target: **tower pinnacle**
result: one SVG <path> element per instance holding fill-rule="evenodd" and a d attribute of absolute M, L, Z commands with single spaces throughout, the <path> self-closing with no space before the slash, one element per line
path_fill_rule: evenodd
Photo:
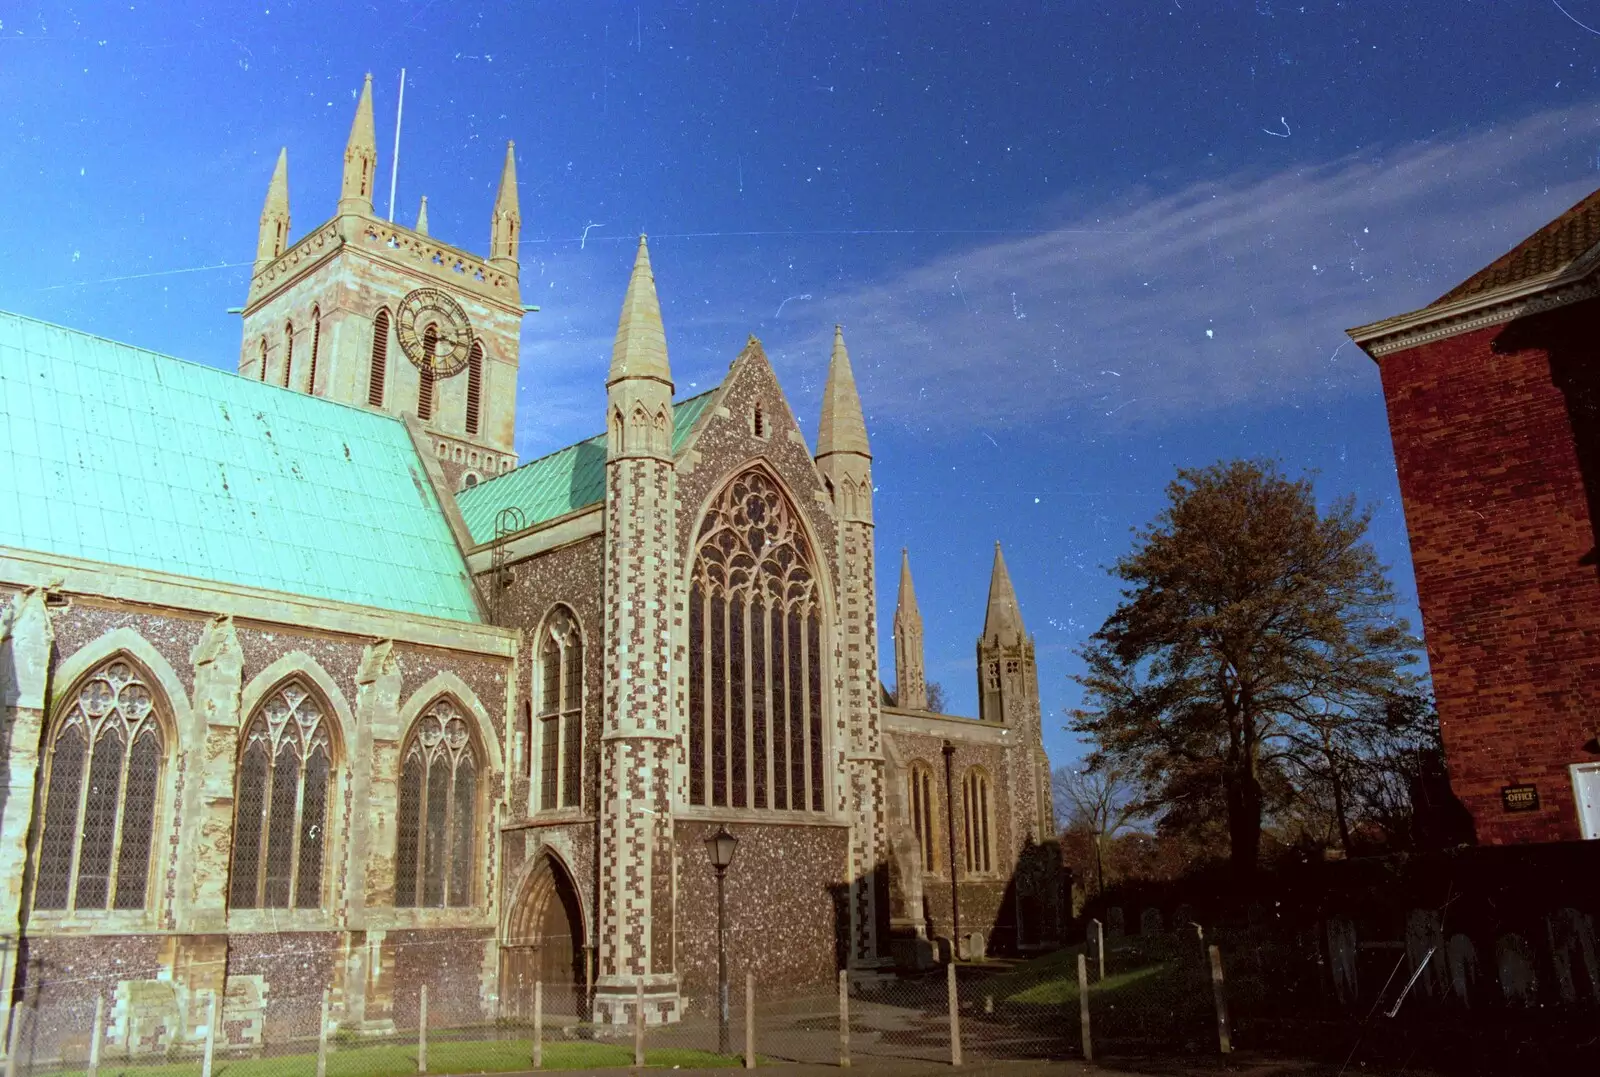
<path fill-rule="evenodd" d="M 861 405 L 841 327 L 836 325 L 831 361 L 823 395 L 817 454 L 819 460 L 835 453 L 851 453 L 870 458 L 870 450 Z"/>
<path fill-rule="evenodd" d="M 641 235 L 618 326 L 607 384 L 630 379 L 649 379 L 664 383 L 670 392 L 672 384 L 663 324 L 645 235 Z"/>
<path fill-rule="evenodd" d="M 290 229 L 289 195 L 287 177 L 287 151 L 283 147 L 277 159 L 260 219 L 260 226 L 255 271 L 259 272 L 268 263 L 280 256 L 287 248 Z"/>
<path fill-rule="evenodd" d="M 428 236 L 427 196 L 422 196 L 414 231 L 421 235 Z"/>
<path fill-rule="evenodd" d="M 503 169 L 496 195 L 491 226 L 490 261 L 514 272 L 517 266 L 521 224 L 514 153 L 514 142 L 508 141 Z"/>
<path fill-rule="evenodd" d="M 373 212 L 372 198 L 377 160 L 377 152 L 371 89 L 372 78 L 370 73 L 365 77 L 345 152 L 339 209 L 339 214 L 358 213 L 370 216 Z"/>
<path fill-rule="evenodd" d="M 1025 641 L 1026 636 L 1016 596 L 1003 556 L 1000 543 L 996 542 L 994 559 L 983 635 L 985 643 L 994 644 L 1017 645 Z"/>
<path fill-rule="evenodd" d="M 897 679 L 896 702 L 900 708 L 912 710 L 928 710 L 923 643 L 923 626 L 914 591 L 907 552 L 903 548 L 897 607 L 894 622 L 894 635 Z"/>

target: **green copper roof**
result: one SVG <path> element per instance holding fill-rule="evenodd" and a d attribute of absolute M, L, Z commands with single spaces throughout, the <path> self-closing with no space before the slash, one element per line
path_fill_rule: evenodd
<path fill-rule="evenodd" d="M 497 514 L 507 507 L 520 508 L 524 515 L 523 527 L 530 527 L 603 500 L 606 445 L 602 434 L 529 462 L 512 471 L 486 481 L 457 495 L 457 505 L 475 544 L 493 539 Z M 678 451 L 715 395 L 715 389 L 674 403 L 673 453 Z"/>
<path fill-rule="evenodd" d="M 399 420 L 0 311 L 0 545 L 461 621 L 479 620 L 463 562 L 407 432 Z"/>

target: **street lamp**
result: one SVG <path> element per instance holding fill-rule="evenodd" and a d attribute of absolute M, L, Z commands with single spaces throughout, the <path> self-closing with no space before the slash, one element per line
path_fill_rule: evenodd
<path fill-rule="evenodd" d="M 719 1053 L 725 1055 L 729 1053 L 729 989 L 726 958 L 725 915 L 725 874 L 733 859 L 737 845 L 737 838 L 722 825 L 716 832 L 705 839 L 712 865 L 716 871 L 717 889 L 718 972 L 719 984 Z"/>

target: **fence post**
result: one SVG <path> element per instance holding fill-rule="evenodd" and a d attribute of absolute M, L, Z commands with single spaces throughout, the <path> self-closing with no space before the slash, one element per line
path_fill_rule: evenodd
<path fill-rule="evenodd" d="M 542 1000 L 542 980 L 536 980 L 534 996 L 534 1013 L 532 1059 L 532 1066 L 536 1069 L 542 1068 L 542 1043 L 543 1023 Z"/>
<path fill-rule="evenodd" d="M 426 983 L 420 988 L 418 1044 L 418 1073 L 427 1073 L 427 1064 L 428 991 Z"/>
<path fill-rule="evenodd" d="M 24 1010 L 21 1002 L 12 1005 L 8 1013 L 9 1020 L 7 1033 L 6 1054 L 4 1069 L 4 1077 L 16 1077 L 16 1065 L 17 1045 L 19 1037 L 19 1028 Z"/>
<path fill-rule="evenodd" d="M 641 977 L 636 986 L 635 1032 L 634 1043 L 634 1063 L 636 1067 L 643 1067 L 645 1063 L 644 1042 L 645 1023 L 644 1000 L 644 989 Z"/>
<path fill-rule="evenodd" d="M 959 1010 L 959 1000 L 955 962 L 947 964 L 947 987 L 949 1022 L 951 1065 L 958 1068 L 962 1064 Z"/>
<path fill-rule="evenodd" d="M 104 1034 L 104 994 L 97 994 L 95 1012 L 86 1077 L 98 1077 L 101 1046 Z"/>
<path fill-rule="evenodd" d="M 848 969 L 840 969 L 839 976 L 839 1063 L 841 1068 L 847 1068 L 851 1065 L 850 1054 L 850 1033 Z"/>
<path fill-rule="evenodd" d="M 1098 974 L 1096 982 L 1101 982 L 1105 979 L 1106 960 L 1104 926 L 1097 918 L 1094 922 L 1096 933 L 1096 951 L 1098 962 Z"/>
<path fill-rule="evenodd" d="M 330 989 L 325 987 L 321 1004 L 316 1073 L 317 1077 L 326 1077 L 326 1070 L 330 1000 Z"/>
<path fill-rule="evenodd" d="M 1080 953 L 1078 957 L 1077 970 L 1082 1049 L 1085 1062 L 1093 1062 L 1090 1014 L 1087 957 Z"/>
<path fill-rule="evenodd" d="M 1229 1026 L 1223 970 L 1219 947 L 1213 944 L 1209 947 L 1210 967 L 1217 1021 L 1220 1052 L 1224 1054 L 1231 1053 L 1231 1038 Z"/>
<path fill-rule="evenodd" d="M 204 1050 L 201 1073 L 203 1077 L 212 1077 L 216 1028 L 218 1020 L 218 994 L 214 989 L 210 994 L 207 1028 L 204 1044 Z"/>
<path fill-rule="evenodd" d="M 753 971 L 747 971 L 745 999 L 746 1032 L 745 1043 L 745 1056 L 744 1065 L 746 1069 L 752 1069 L 756 1066 L 755 1043 L 755 1011 L 754 1007 L 755 987 L 755 979 Z"/>

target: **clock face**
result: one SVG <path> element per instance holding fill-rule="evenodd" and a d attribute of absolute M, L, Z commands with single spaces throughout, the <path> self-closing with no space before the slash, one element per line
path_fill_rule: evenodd
<path fill-rule="evenodd" d="M 408 293 L 398 307 L 396 322 L 397 338 L 407 358 L 420 369 L 430 368 L 436 378 L 449 378 L 467 367 L 474 337 L 469 319 L 459 303 L 438 289 L 422 288 Z M 431 348 L 429 347 L 429 327 L 434 330 Z"/>

